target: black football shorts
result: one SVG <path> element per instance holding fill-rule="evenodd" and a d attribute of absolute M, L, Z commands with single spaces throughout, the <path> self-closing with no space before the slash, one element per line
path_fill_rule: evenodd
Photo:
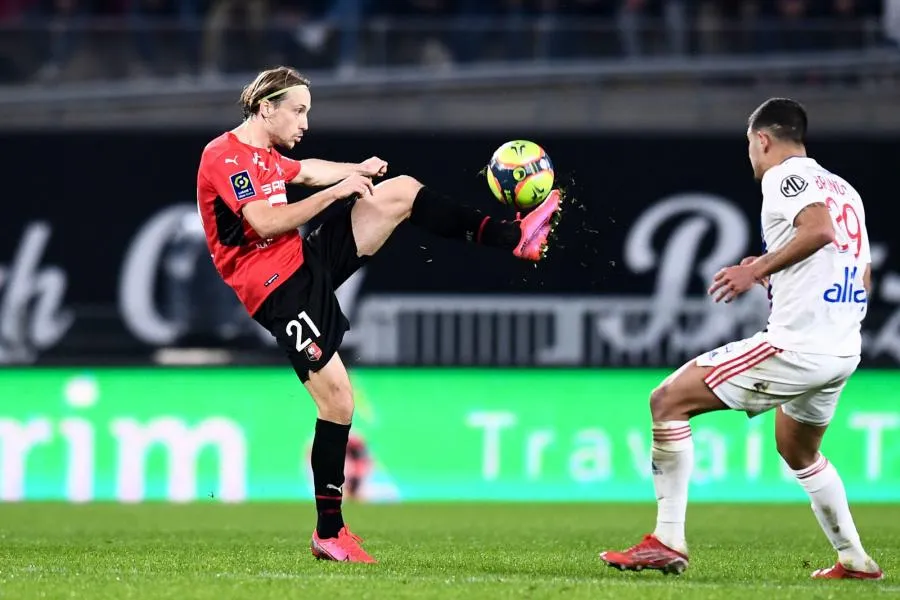
<path fill-rule="evenodd" d="M 308 381 L 310 372 L 315 372 L 325 366 L 338 350 L 349 327 L 349 321 L 342 311 L 334 291 L 364 264 L 369 257 L 359 257 L 352 231 L 351 214 L 352 202 L 324 222 L 303 241 L 304 264 L 269 296 L 254 315 L 254 319 L 270 331 L 286 354 L 302 383 Z"/>

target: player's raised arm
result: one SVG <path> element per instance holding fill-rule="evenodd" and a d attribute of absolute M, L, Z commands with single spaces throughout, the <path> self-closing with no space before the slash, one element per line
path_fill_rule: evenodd
<path fill-rule="evenodd" d="M 256 201 L 246 204 L 243 208 L 243 216 L 260 237 L 268 238 L 297 229 L 312 219 L 335 201 L 356 195 L 362 196 L 373 193 L 373 186 L 369 179 L 360 175 L 352 175 L 336 185 L 316 193 L 301 201 L 291 204 L 273 205 L 265 201 Z"/>
<path fill-rule="evenodd" d="M 360 175 L 371 178 L 383 176 L 387 169 L 387 163 L 379 158 L 373 157 L 361 163 L 345 163 L 316 159 L 306 159 L 302 161 L 300 170 L 290 183 L 315 187 L 332 185 L 353 175 Z"/>
<path fill-rule="evenodd" d="M 795 233 L 793 238 L 783 247 L 775 251 L 767 253 L 751 264 L 752 273 L 756 279 L 762 279 L 804 260 L 820 249 L 834 241 L 835 237 L 834 229 L 829 211 L 822 202 L 805 206 L 797 215 L 794 221 Z"/>
<path fill-rule="evenodd" d="M 715 275 L 713 283 L 708 291 L 708 295 L 713 295 L 716 302 L 724 301 L 728 303 L 747 291 L 756 283 L 767 285 L 767 280 L 769 276 L 806 259 L 835 239 L 835 235 L 829 211 L 822 202 L 805 205 L 794 217 L 795 232 L 793 238 L 784 246 L 753 260 L 746 259 L 738 265 L 722 269 Z"/>

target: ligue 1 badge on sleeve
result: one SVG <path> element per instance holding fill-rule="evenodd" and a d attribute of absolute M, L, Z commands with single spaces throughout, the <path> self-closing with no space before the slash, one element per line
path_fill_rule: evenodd
<path fill-rule="evenodd" d="M 255 196 L 255 190 L 247 169 L 229 176 L 230 181 L 238 201 Z"/>

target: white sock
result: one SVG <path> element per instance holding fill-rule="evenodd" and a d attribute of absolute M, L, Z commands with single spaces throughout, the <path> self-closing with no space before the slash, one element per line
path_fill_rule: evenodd
<path fill-rule="evenodd" d="M 689 482 L 694 461 L 694 449 L 689 422 L 685 421 L 653 422 L 652 463 L 653 475 L 658 505 L 658 512 L 656 528 L 654 534 L 664 545 L 683 553 L 687 554 L 687 546 L 685 538 L 685 522 Z"/>
<path fill-rule="evenodd" d="M 846 568 L 858 571 L 874 571 L 879 569 L 862 547 L 861 541 L 850 512 L 844 486 L 836 468 L 820 453 L 815 462 L 807 468 L 793 472 L 798 481 L 810 497 L 813 511 L 822 529 L 838 554 L 838 561 Z"/>

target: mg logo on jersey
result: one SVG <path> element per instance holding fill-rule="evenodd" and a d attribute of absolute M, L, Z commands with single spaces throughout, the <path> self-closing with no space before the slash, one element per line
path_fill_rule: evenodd
<path fill-rule="evenodd" d="M 780 187 L 781 193 L 786 197 L 794 197 L 805 191 L 808 185 L 805 179 L 798 175 L 789 175 L 782 180 Z"/>
<path fill-rule="evenodd" d="M 859 268 L 855 266 L 853 268 L 847 267 L 844 268 L 844 277 L 843 282 L 835 282 L 829 289 L 824 292 L 823 297 L 826 302 L 833 304 L 863 304 L 867 303 L 867 295 L 864 287 L 855 288 L 854 283 Z"/>

